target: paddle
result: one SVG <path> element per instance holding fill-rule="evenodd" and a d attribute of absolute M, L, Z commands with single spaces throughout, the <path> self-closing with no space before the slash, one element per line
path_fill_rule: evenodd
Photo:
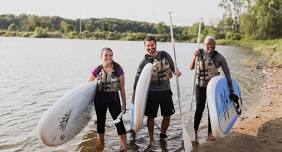
<path fill-rule="evenodd" d="M 122 117 L 124 113 L 124 111 L 120 111 L 122 112 L 117 116 L 117 118 L 111 122 L 114 124 L 116 124 L 120 122 Z"/>
<path fill-rule="evenodd" d="M 188 126 L 185 126 L 183 116 L 182 118 L 182 113 L 180 101 L 180 93 L 179 80 L 177 76 L 176 77 L 176 82 L 177 90 L 178 102 L 180 111 L 180 115 L 182 124 L 182 131 L 183 129 L 182 135 L 182 139 L 184 143 L 184 147 L 185 151 L 192 151 L 193 149 L 193 147 L 191 141 L 191 134 L 194 133 L 194 128 L 193 130 L 192 124 L 188 124 Z M 171 12 L 169 12 L 170 20 L 170 27 L 171 39 L 174 56 L 175 68 L 177 71 L 178 69 L 176 57 L 175 48 L 175 44 L 173 34 L 172 21 Z M 191 131 L 190 127 L 191 129 L 192 127 L 192 133 Z"/>
<path fill-rule="evenodd" d="M 197 70 L 198 58 L 200 57 L 196 57 L 195 64 L 194 63 L 195 68 L 194 77 L 193 89 L 191 102 L 190 106 L 191 104 L 191 111 L 193 111 L 193 103 L 195 100 L 194 101 L 195 97 L 195 90 L 196 84 Z M 199 49 L 200 42 L 201 26 L 202 21 L 200 21 L 199 26 L 198 32 L 197 43 L 197 49 Z M 192 123 L 192 119 L 190 115 L 189 117 L 189 119 L 188 123 Z M 192 139 L 193 140 L 198 140 L 195 137 L 195 131 Z"/>

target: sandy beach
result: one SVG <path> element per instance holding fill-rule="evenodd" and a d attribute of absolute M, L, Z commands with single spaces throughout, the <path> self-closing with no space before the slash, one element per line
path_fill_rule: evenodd
<path fill-rule="evenodd" d="M 255 107 L 250 107 L 248 112 L 243 114 L 242 115 L 231 133 L 227 136 L 221 139 L 217 139 L 216 141 L 208 142 L 194 147 L 194 151 L 199 152 L 252 152 L 281 152 L 282 150 L 282 89 L 282 68 L 268 68 L 262 70 L 266 79 L 266 80 L 261 87 L 261 91 L 254 96 L 259 96 L 259 101 L 256 101 Z"/>

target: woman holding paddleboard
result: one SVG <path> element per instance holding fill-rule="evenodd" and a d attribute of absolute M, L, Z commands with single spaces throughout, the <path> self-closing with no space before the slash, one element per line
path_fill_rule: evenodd
<path fill-rule="evenodd" d="M 195 137 L 197 141 L 197 135 L 199 126 L 205 106 L 206 100 L 206 93 L 207 87 L 209 80 L 215 76 L 219 75 L 218 69 L 221 67 L 228 82 L 228 84 L 230 92 L 230 97 L 232 98 L 236 98 L 234 92 L 232 81 L 229 68 L 228 67 L 227 63 L 223 55 L 222 55 L 216 51 L 215 50 L 216 42 L 214 37 L 212 36 L 207 36 L 204 41 L 205 49 L 206 50 L 200 49 L 196 50 L 193 57 L 192 62 L 189 66 L 192 71 L 196 66 L 196 89 L 195 93 L 196 97 L 196 108 L 194 120 Z M 208 136 L 207 140 L 210 141 L 215 140 L 215 138 L 212 134 L 212 131 L 210 121 L 210 116 L 208 113 Z"/>
<path fill-rule="evenodd" d="M 91 81 L 97 80 L 97 88 L 96 95 L 94 101 L 97 119 L 97 131 L 99 135 L 98 140 L 104 143 L 105 124 L 106 118 L 106 114 L 108 107 L 113 120 L 117 119 L 121 112 L 125 112 L 126 108 L 126 104 L 125 89 L 124 87 L 125 83 L 124 73 L 122 67 L 117 63 L 113 61 L 113 51 L 109 48 L 103 48 L 101 52 L 102 64 L 95 68 L 91 73 L 88 80 Z M 120 141 L 123 151 L 127 151 L 128 148 L 127 145 L 126 129 L 123 123 L 122 118 L 119 118 L 122 120 L 115 124 L 118 131 L 117 132 L 120 137 Z M 121 97 L 121 103 L 120 101 L 119 90 Z"/>

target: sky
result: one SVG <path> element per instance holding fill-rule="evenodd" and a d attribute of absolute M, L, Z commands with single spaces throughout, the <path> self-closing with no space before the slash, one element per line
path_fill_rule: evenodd
<path fill-rule="evenodd" d="M 187 26 L 199 21 L 202 18 L 206 25 L 216 24 L 222 17 L 223 9 L 218 6 L 220 0 L 0 0 L 0 14 L 11 14 L 18 15 L 23 13 L 41 16 L 59 16 L 65 18 L 75 19 L 80 18 L 113 18 L 126 19 L 136 21 L 143 21 L 153 23 L 163 22 L 168 25 L 170 24 L 169 15 L 168 11 L 172 12 L 172 21 L 174 25 L 183 26 Z"/>

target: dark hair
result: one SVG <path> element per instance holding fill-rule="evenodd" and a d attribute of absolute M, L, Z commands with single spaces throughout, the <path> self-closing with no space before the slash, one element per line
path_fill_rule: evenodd
<path fill-rule="evenodd" d="M 103 51 L 105 51 L 106 50 L 111 52 L 113 56 L 113 52 L 112 49 L 108 47 L 105 47 L 101 49 L 101 57 L 103 55 Z"/>
<path fill-rule="evenodd" d="M 146 41 L 154 41 L 156 45 L 156 38 L 153 36 L 150 35 L 148 36 L 144 39 L 144 45 Z"/>

